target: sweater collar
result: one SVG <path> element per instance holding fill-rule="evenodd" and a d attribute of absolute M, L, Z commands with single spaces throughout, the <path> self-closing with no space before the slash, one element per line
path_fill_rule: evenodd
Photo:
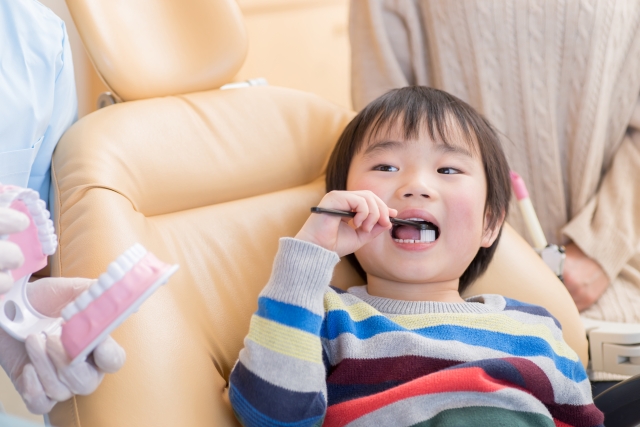
<path fill-rule="evenodd" d="M 503 310 L 506 304 L 505 298 L 499 295 L 489 294 L 480 295 L 468 298 L 465 303 L 450 303 L 430 301 L 411 301 L 397 300 L 369 295 L 367 289 L 367 285 L 350 287 L 347 292 L 363 301 L 382 313 L 403 315 L 410 314 L 445 313 L 488 313 L 499 312 Z"/>

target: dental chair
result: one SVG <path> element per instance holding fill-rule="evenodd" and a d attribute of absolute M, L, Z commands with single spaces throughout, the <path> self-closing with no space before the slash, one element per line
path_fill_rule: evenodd
<path fill-rule="evenodd" d="M 64 135 L 55 152 L 52 169 L 53 203 L 60 246 L 51 263 L 53 276 L 97 277 L 117 255 L 138 241 L 165 262 L 179 264 L 181 269 L 112 335 L 127 351 L 127 362 L 120 372 L 106 376 L 98 390 L 90 396 L 78 396 L 57 405 L 49 415 L 51 424 L 58 427 L 187 426 L 237 426 L 227 395 L 228 378 L 248 330 L 250 317 L 257 307 L 257 295 L 268 279 L 280 236 L 294 236 L 324 193 L 324 168 L 335 141 L 354 113 L 311 94 L 278 87 L 251 87 L 222 90 L 242 64 L 248 43 L 236 0 L 110 0 L 66 0 L 92 62 L 118 102 L 82 118 Z M 587 347 L 583 325 L 567 291 L 532 249 L 507 224 L 494 260 L 487 272 L 466 294 L 497 293 L 546 307 L 562 323 L 565 339 L 586 365 Z M 332 284 L 342 288 L 363 283 L 347 262 L 340 262 Z"/>

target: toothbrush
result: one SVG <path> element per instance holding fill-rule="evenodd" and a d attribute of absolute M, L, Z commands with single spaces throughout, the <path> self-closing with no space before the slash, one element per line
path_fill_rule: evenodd
<path fill-rule="evenodd" d="M 437 228 L 429 223 L 393 218 L 389 218 L 391 223 L 397 225 L 404 225 L 417 228 L 420 232 L 420 240 L 427 242 L 434 241 L 436 238 L 436 234 Z M 354 218 L 357 212 L 352 212 L 340 210 L 317 207 L 311 207 L 311 212 L 319 214 L 328 214 L 338 216 L 349 217 Z"/>
<path fill-rule="evenodd" d="M 510 176 L 514 192 L 519 203 L 518 204 L 533 242 L 534 248 L 540 251 L 546 247 L 547 247 L 547 242 L 531 201 L 523 179 L 515 171 L 510 171 Z"/>
<path fill-rule="evenodd" d="M 115 260 L 93 285 L 65 307 L 58 319 L 44 316 L 32 307 L 27 298 L 26 285 L 31 274 L 46 266 L 47 256 L 55 253 L 57 241 L 52 222 L 43 202 L 35 191 L 12 186 L 0 186 L 0 206 L 8 206 L 27 215 L 30 223 L 28 228 L 22 232 L 3 237 L 21 246 L 26 262 L 19 268 L 9 272 L 15 280 L 12 289 L 0 298 L 0 326 L 15 339 L 23 342 L 28 335 L 35 333 L 54 335 L 60 334 L 63 347 L 73 363 L 85 360 L 89 353 L 146 300 L 160 286 L 168 281 L 169 277 L 177 271 L 179 266 L 164 264 L 139 244 L 133 246 Z"/>

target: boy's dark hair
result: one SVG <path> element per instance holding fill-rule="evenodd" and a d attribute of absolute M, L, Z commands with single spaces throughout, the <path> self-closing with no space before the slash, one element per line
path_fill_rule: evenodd
<path fill-rule="evenodd" d="M 362 147 L 366 139 L 399 121 L 406 139 L 417 138 L 426 125 L 432 141 L 449 145 L 450 135 L 458 133 L 465 137 L 467 144 L 474 154 L 480 154 L 487 182 L 487 196 L 485 204 L 485 214 L 487 218 L 486 229 L 493 229 L 498 222 L 507 215 L 511 193 L 508 163 L 502 149 L 498 135 L 486 119 L 465 102 L 443 91 L 423 86 L 411 86 L 389 91 L 366 106 L 345 128 L 332 153 L 327 167 L 326 184 L 327 192 L 335 190 L 346 190 L 347 178 L 352 159 Z M 459 289 L 461 293 L 475 280 L 485 272 L 498 244 L 502 230 L 500 229 L 499 235 L 490 247 L 480 249 L 459 280 Z M 353 253 L 346 257 L 366 281 L 366 275 Z"/>

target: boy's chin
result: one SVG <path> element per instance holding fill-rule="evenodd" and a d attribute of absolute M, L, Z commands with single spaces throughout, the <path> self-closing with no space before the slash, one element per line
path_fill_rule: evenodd
<path fill-rule="evenodd" d="M 368 278 L 372 276 L 380 280 L 410 285 L 422 285 L 430 283 L 441 283 L 455 281 L 459 281 L 459 276 L 455 277 L 453 276 L 440 274 L 436 272 L 422 268 L 411 271 L 406 269 L 380 270 L 377 268 L 373 267 L 369 269 L 364 268 Z"/>

